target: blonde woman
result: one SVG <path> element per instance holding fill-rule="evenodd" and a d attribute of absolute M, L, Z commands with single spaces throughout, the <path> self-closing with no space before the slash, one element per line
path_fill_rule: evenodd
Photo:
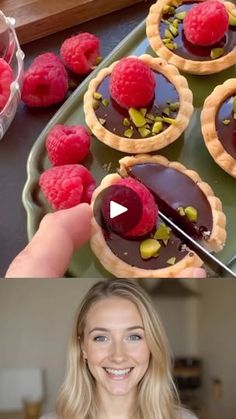
<path fill-rule="evenodd" d="M 100 281 L 92 287 L 84 298 L 79 308 L 69 347 L 67 373 L 59 395 L 55 414 L 47 415 L 40 419 L 191 419 L 197 418 L 188 411 L 180 406 L 176 390 L 170 372 L 170 359 L 167 341 L 164 331 L 158 316 L 149 298 L 136 281 L 114 279 L 110 280 Z"/>

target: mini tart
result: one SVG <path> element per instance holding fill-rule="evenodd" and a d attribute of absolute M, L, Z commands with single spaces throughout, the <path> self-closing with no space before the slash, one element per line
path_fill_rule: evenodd
<path fill-rule="evenodd" d="M 178 70 L 174 66 L 169 64 L 161 58 L 154 58 L 146 54 L 138 57 L 143 61 L 155 72 L 158 78 L 156 87 L 158 96 L 158 86 L 160 88 L 161 82 L 166 83 L 166 87 L 160 89 L 160 98 L 163 109 L 169 105 L 165 102 L 169 100 L 171 95 L 175 98 L 175 102 L 178 101 L 179 107 L 174 118 L 174 123 L 170 124 L 165 124 L 164 130 L 157 134 L 151 134 L 143 139 L 136 128 L 134 128 L 134 135 L 130 138 L 124 137 L 125 127 L 122 123 L 123 119 L 129 117 L 128 110 L 120 107 L 109 97 L 105 98 L 109 100 L 109 104 L 106 108 L 102 106 L 96 111 L 93 106 L 95 92 L 99 92 L 106 82 L 106 93 L 109 94 L 108 87 L 108 83 L 109 77 L 116 63 L 115 61 L 110 67 L 102 69 L 94 79 L 90 83 L 87 91 L 84 97 L 84 105 L 85 119 L 88 126 L 96 137 L 101 141 L 112 148 L 120 151 L 134 154 L 155 151 L 163 148 L 177 139 L 181 135 L 188 125 L 191 116 L 193 112 L 192 98 L 192 93 L 188 86 L 186 79 L 180 75 Z M 111 128 L 107 129 L 109 122 L 109 107 L 112 106 L 112 116 L 115 111 L 116 125 L 111 124 Z M 106 121 L 103 126 L 100 120 L 101 118 Z M 151 106 L 155 107 L 155 99 Z M 165 99 L 161 96 L 167 94 Z M 148 107 L 147 113 L 151 110 Z M 116 131 L 122 130 L 119 134 Z M 104 112 L 99 115 L 98 112 Z"/>
<path fill-rule="evenodd" d="M 232 79 L 229 79 L 222 84 L 216 87 L 211 94 L 211 95 L 206 98 L 201 115 L 201 124 L 204 140 L 208 150 L 217 164 L 230 175 L 236 178 L 236 120 L 233 116 L 233 98 L 236 97 L 236 78 Z"/>
<path fill-rule="evenodd" d="M 236 64 L 236 26 L 230 26 L 227 35 L 227 43 L 229 38 L 230 40 L 229 52 L 216 59 L 210 59 L 210 49 L 220 47 L 219 43 L 209 48 L 209 60 L 201 57 L 201 53 L 198 53 L 199 58 L 191 59 L 191 53 L 189 54 L 189 58 L 179 55 L 178 50 L 179 49 L 173 50 L 168 49 L 163 41 L 161 33 L 164 29 L 168 25 L 161 27 L 166 24 L 163 21 L 163 8 L 167 6 L 174 6 L 176 9 L 182 6 L 191 7 L 191 4 L 196 4 L 203 0 L 188 1 L 168 0 L 158 0 L 155 4 L 151 6 L 146 22 L 146 32 L 151 46 L 157 55 L 163 58 L 174 65 L 179 69 L 187 73 L 203 75 L 216 73 L 228 68 L 235 64 Z M 236 7 L 233 3 L 226 1 L 220 0 L 226 7 L 228 12 L 229 12 L 236 18 Z M 180 21 L 179 28 L 179 36 L 173 39 L 176 40 L 177 46 L 181 44 L 181 49 L 183 44 L 183 26 Z M 189 45 L 189 51 L 193 48 L 199 48 L 192 45 L 186 40 L 186 45 Z M 199 47 L 205 51 L 202 55 L 206 54 L 206 47 Z M 230 30 L 230 38 L 228 35 Z"/>
<path fill-rule="evenodd" d="M 198 267 L 203 264 L 202 260 L 193 252 L 188 249 L 179 251 L 179 246 L 184 244 L 173 233 L 167 245 L 175 246 L 177 255 L 171 255 L 176 257 L 176 261 L 172 266 L 156 267 L 155 266 L 163 262 L 157 262 L 158 258 L 152 258 L 148 261 L 143 261 L 138 251 L 140 242 L 144 239 L 137 239 L 137 244 L 132 240 L 128 240 L 128 245 L 124 239 L 112 232 L 107 236 L 106 230 L 100 227 L 93 216 L 92 221 L 92 227 L 91 248 L 104 267 L 110 272 L 117 277 L 132 278 L 141 278 L 176 277 L 184 269 L 188 267 Z M 106 176 L 102 181 L 100 185 L 94 192 L 91 205 L 93 207 L 95 199 L 102 190 L 110 186 L 122 177 L 132 176 L 139 180 L 153 192 L 149 182 L 144 181 L 138 176 L 134 176 L 135 170 L 140 168 L 149 169 L 149 165 L 164 171 L 168 172 L 168 183 L 170 174 L 177 176 L 176 180 L 179 184 L 179 178 L 185 176 L 187 185 L 191 184 L 194 189 L 191 194 L 191 199 L 196 196 L 196 188 L 198 188 L 197 195 L 203 197 L 203 205 L 207 210 L 208 223 L 211 223 L 211 229 L 203 245 L 210 250 L 218 251 L 223 248 L 226 238 L 226 231 L 225 229 L 226 219 L 222 209 L 221 201 L 215 196 L 210 186 L 201 180 L 199 176 L 195 171 L 189 170 L 178 162 L 171 162 L 162 156 L 139 155 L 137 156 L 124 157 L 120 161 L 120 167 L 119 174 L 111 174 Z M 182 204 L 181 198 L 176 200 L 180 206 Z M 200 218 L 205 216 L 206 211 L 204 209 Z M 172 190 L 175 196 L 176 190 L 175 185 Z M 181 195 L 181 184 L 179 190 Z M 186 200 L 186 192 L 185 197 L 182 201 Z M 130 250 L 130 257 L 127 249 Z M 134 262 L 136 257 L 138 262 Z"/>

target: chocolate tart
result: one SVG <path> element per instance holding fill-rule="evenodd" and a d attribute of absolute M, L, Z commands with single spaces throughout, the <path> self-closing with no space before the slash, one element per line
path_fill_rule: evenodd
<path fill-rule="evenodd" d="M 219 251 L 223 248 L 226 238 L 226 232 L 225 227 L 226 219 L 222 209 L 221 201 L 215 196 L 210 186 L 202 180 L 196 172 L 188 169 L 178 162 L 171 162 L 162 156 L 139 155 L 135 156 L 125 157 L 120 160 L 120 173 L 107 175 L 102 181 L 100 185 L 94 192 L 91 205 L 93 206 L 96 198 L 101 191 L 110 186 L 122 177 L 131 176 L 145 185 L 152 193 L 160 209 L 194 237 L 202 240 L 204 246 L 210 250 Z M 187 248 L 181 240 L 171 231 L 169 240 L 162 245 L 158 257 L 152 257 L 147 260 L 142 259 L 139 248 L 143 238 L 129 239 L 119 236 L 104 225 L 100 227 L 93 216 L 92 226 L 91 248 L 104 267 L 115 276 L 127 278 L 139 278 L 176 277 L 184 269 L 190 267 L 198 267 L 203 264 L 202 260 L 192 251 Z M 191 205 L 198 210 L 198 218 L 196 223 L 190 222 L 187 218 L 180 215 L 177 208 Z M 158 217 L 156 229 L 163 220 Z"/>
<path fill-rule="evenodd" d="M 174 113 L 170 115 L 173 123 L 164 123 L 162 131 L 157 134 L 150 134 L 143 138 L 136 127 L 132 125 L 133 133 L 132 138 L 128 138 L 124 135 L 126 128 L 123 123 L 129 116 L 127 109 L 122 108 L 109 97 L 109 77 L 116 63 L 115 61 L 110 67 L 102 69 L 90 83 L 87 91 L 84 97 L 84 105 L 85 119 L 88 126 L 96 137 L 101 141 L 112 148 L 121 151 L 134 154 L 155 151 L 163 148 L 177 139 L 181 135 L 188 125 L 191 116 L 193 112 L 192 98 L 192 93 L 188 86 L 186 79 L 180 75 L 178 69 L 174 66 L 169 64 L 161 58 L 154 58 L 146 54 L 139 57 L 142 60 L 154 71 L 157 80 L 155 96 L 152 102 L 147 108 L 147 115 L 151 113 L 151 115 L 156 117 L 162 115 L 162 111 L 170 104 L 178 103 L 178 108 Z M 94 97 L 97 93 L 109 103 L 106 107 L 101 103 L 98 109 L 94 109 Z"/>
<path fill-rule="evenodd" d="M 205 100 L 201 115 L 201 124 L 204 140 L 208 150 L 217 164 L 230 175 L 236 178 L 236 119 L 234 118 L 233 105 L 234 98 L 236 97 L 236 78 L 232 79 L 229 79 L 221 85 L 217 86 L 209 96 Z"/>
<path fill-rule="evenodd" d="M 165 8 L 172 5 L 175 9 L 175 13 L 186 12 L 196 4 L 205 0 L 185 1 L 181 2 L 177 0 L 158 0 L 155 4 L 151 6 L 146 22 L 146 32 L 151 46 L 157 55 L 163 58 L 174 65 L 179 69 L 187 73 L 203 75 L 216 73 L 228 68 L 236 63 L 236 26 L 229 26 L 228 30 L 224 37 L 216 44 L 209 47 L 202 47 L 196 46 L 187 41 L 184 35 L 183 26 L 183 21 L 179 20 L 178 29 L 178 35 L 174 37 L 172 43 L 176 44 L 173 50 L 169 49 L 163 41 L 165 38 L 165 30 L 169 28 L 166 22 L 171 16 L 165 13 Z M 224 4 L 228 11 L 236 18 L 236 6 L 232 3 L 227 1 L 219 0 Z M 211 59 L 211 50 L 217 48 L 223 48 L 223 54 L 219 58 Z"/>

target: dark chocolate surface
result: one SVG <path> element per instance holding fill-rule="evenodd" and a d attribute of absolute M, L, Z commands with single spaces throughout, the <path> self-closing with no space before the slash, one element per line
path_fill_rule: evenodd
<path fill-rule="evenodd" d="M 100 104 L 99 108 L 95 111 L 97 118 L 101 118 L 106 120 L 105 127 L 108 130 L 115 133 L 115 134 L 123 137 L 124 133 L 127 128 L 123 124 L 124 118 L 129 118 L 128 110 L 120 106 L 110 97 L 109 90 L 109 81 L 110 77 L 108 76 L 104 78 L 104 79 L 97 90 L 100 94 L 101 92 L 103 98 L 109 100 L 109 105 L 110 106 L 106 107 Z M 156 76 L 156 81 L 155 96 L 153 102 L 147 107 L 149 112 L 156 115 L 162 115 L 162 110 L 168 106 L 167 103 L 168 101 L 174 103 L 179 101 L 179 97 L 177 91 L 172 83 L 165 77 L 161 74 L 154 72 Z M 137 128 L 132 124 L 134 131 L 132 138 L 142 138 Z M 176 116 L 176 112 L 172 112 L 170 117 L 175 118 Z M 167 124 L 163 124 L 165 129 L 169 126 Z"/>
<path fill-rule="evenodd" d="M 175 169 L 171 168 L 155 163 L 147 163 L 143 164 L 138 164 L 129 169 L 129 175 L 135 178 L 145 185 L 153 194 L 159 207 L 165 214 L 171 218 L 189 234 L 197 238 L 202 238 L 202 231 L 212 231 L 213 221 L 211 208 L 206 197 L 192 179 Z M 157 259 L 153 257 L 148 260 L 143 260 L 140 255 L 139 249 L 140 245 L 144 238 L 130 240 L 119 236 L 104 226 L 104 237 L 112 251 L 121 259 L 134 266 L 146 269 L 158 269 L 170 266 L 165 262 L 172 257 L 176 257 L 176 262 L 182 259 L 188 252 L 181 249 L 181 240 L 171 232 L 170 239 L 166 247 L 163 243 Z M 198 218 L 196 223 L 191 223 L 186 217 L 180 216 L 176 210 L 180 206 L 184 207 L 188 206 L 192 206 L 198 210 Z"/>
<path fill-rule="evenodd" d="M 178 47 L 173 53 L 185 59 L 196 61 L 207 61 L 211 60 L 210 54 L 212 49 L 217 48 L 223 48 L 224 50 L 223 56 L 227 55 L 230 52 L 235 48 L 236 44 L 236 27 L 229 26 L 228 30 L 221 40 L 217 43 L 213 45 L 209 46 L 200 46 L 194 45 L 187 41 L 184 34 L 183 28 L 183 24 L 181 21 L 179 24 L 179 34 L 175 37 L 173 42 L 176 42 Z M 193 6 L 199 3 L 195 1 L 187 4 L 186 3 L 176 8 L 176 13 L 190 10 Z M 161 22 L 160 25 L 160 34 L 162 39 L 166 38 L 165 37 L 164 32 L 168 28 L 168 24 Z M 163 17 L 165 20 L 172 16 L 164 14 Z"/>
<path fill-rule="evenodd" d="M 235 96 L 232 96 L 222 103 L 216 116 L 216 128 L 218 137 L 224 148 L 235 160 L 236 158 L 236 119 L 233 118 L 233 100 Z M 223 122 L 225 120 L 230 120 L 229 125 L 224 125 Z"/>

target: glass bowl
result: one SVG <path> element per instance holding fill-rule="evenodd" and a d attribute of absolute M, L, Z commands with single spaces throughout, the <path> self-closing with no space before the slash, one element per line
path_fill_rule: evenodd
<path fill-rule="evenodd" d="M 21 96 L 21 92 L 24 69 L 24 54 L 20 47 L 18 39 L 14 28 L 15 24 L 15 19 L 11 17 L 6 17 L 0 9 L 0 58 L 3 58 L 11 67 L 13 71 L 13 80 L 11 84 L 10 91 L 10 95 L 6 104 L 0 112 L 0 141 L 4 135 L 11 123 L 15 115 Z"/>

